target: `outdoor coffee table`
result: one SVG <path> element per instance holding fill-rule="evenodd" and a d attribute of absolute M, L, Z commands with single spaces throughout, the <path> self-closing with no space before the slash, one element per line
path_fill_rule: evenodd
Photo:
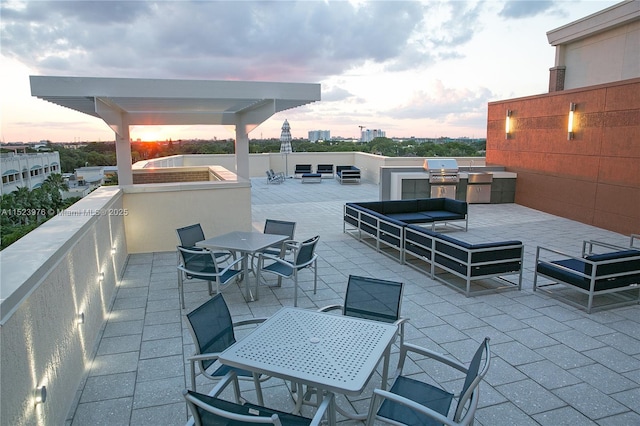
<path fill-rule="evenodd" d="M 245 301 L 253 301 L 258 299 L 258 283 L 256 278 L 256 283 L 255 296 L 251 291 L 249 283 L 249 276 L 248 259 L 249 255 L 254 254 L 268 247 L 282 242 L 290 238 L 290 236 L 273 234 L 265 234 L 257 232 L 234 231 L 229 233 L 221 235 L 198 242 L 195 246 L 210 249 L 224 249 L 232 251 L 240 252 L 245 255 L 242 264 L 244 280 L 244 295 Z"/>
<path fill-rule="evenodd" d="M 219 361 L 224 364 L 279 378 L 316 389 L 320 393 L 324 391 L 336 394 L 353 395 L 361 394 L 383 356 L 385 357 L 383 372 L 382 388 L 386 388 L 390 348 L 398 330 L 395 325 L 357 318 L 289 307 L 281 309 L 245 337 L 220 354 Z M 336 408 L 344 415 L 363 420 L 367 415 L 358 415 Z M 300 409 L 304 395 L 300 391 L 296 399 L 296 412 Z"/>

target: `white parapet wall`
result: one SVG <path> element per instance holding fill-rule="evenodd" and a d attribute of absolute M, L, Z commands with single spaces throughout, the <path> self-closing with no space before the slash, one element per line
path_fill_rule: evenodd
<path fill-rule="evenodd" d="M 2 394 L 0 410 L 0 425 L 60 425 L 65 423 L 80 384 L 91 361 L 98 337 L 106 321 L 120 276 L 124 269 L 128 255 L 125 237 L 123 209 L 123 192 L 117 187 L 105 187 L 99 189 L 0 252 L 1 269 L 0 274 L 0 387 Z M 40 386 L 46 386 L 47 397 L 44 403 L 35 405 L 34 392 Z M 83 314 L 84 322 L 78 323 L 78 314 Z"/>

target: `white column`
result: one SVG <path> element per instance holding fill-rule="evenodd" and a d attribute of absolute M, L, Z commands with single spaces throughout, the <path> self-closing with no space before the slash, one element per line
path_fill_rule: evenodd
<path fill-rule="evenodd" d="M 133 185 L 132 170 L 132 161 L 130 137 L 129 128 L 129 124 L 124 124 L 121 128 L 120 134 L 115 132 L 116 142 L 116 153 L 118 172 L 118 185 Z"/>
<path fill-rule="evenodd" d="M 246 179 L 250 179 L 249 162 L 249 139 L 248 134 L 250 130 L 248 125 L 244 124 L 242 124 L 240 119 L 236 126 L 235 150 L 236 166 L 236 174 L 240 177 Z"/>

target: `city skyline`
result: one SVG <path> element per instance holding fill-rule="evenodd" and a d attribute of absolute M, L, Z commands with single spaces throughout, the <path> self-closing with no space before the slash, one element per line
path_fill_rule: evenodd
<path fill-rule="evenodd" d="M 249 134 L 250 139 L 278 138 L 283 120 L 289 120 L 293 138 L 305 138 L 310 130 L 326 129 L 338 137 L 359 138 L 360 127 L 385 130 L 388 138 L 486 137 L 487 102 L 548 92 L 549 69 L 554 65 L 555 48 L 548 44 L 546 32 L 614 5 L 618 1 L 582 1 L 396 2 L 392 1 L 288 2 L 245 1 L 232 3 L 215 1 L 187 2 L 30 2 L 8 1 L 1 4 L 2 126 L 2 142 L 30 142 L 48 139 L 55 142 L 114 140 L 113 133 L 103 121 L 31 97 L 28 75 L 275 81 L 321 83 L 322 101 L 276 114 Z M 133 126 L 131 139 L 149 140 L 235 138 L 235 129 L 221 126 Z"/>

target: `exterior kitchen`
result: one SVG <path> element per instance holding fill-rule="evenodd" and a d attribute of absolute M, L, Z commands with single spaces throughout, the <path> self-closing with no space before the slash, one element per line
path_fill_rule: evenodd
<path fill-rule="evenodd" d="M 419 198 L 451 198 L 474 204 L 485 203 L 514 203 L 515 196 L 517 173 L 505 171 L 504 167 L 496 166 L 485 166 L 484 158 L 459 160 L 452 158 L 442 158 L 436 157 L 424 159 L 423 167 L 400 166 L 396 167 L 390 166 L 381 168 L 380 175 L 380 200 L 395 200 Z"/>

